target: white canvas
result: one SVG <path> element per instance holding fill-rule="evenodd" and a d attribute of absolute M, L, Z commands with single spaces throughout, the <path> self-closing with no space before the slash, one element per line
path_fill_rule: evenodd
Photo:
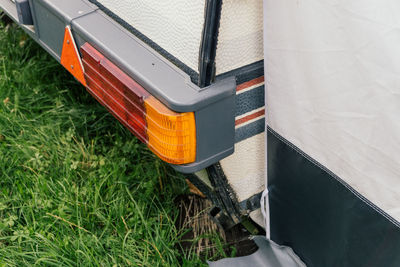
<path fill-rule="evenodd" d="M 266 76 L 268 116 L 268 123 L 270 127 L 352 186 L 356 190 L 394 218 L 400 221 L 400 29 L 400 0 L 306 0 L 302 1 L 286 0 L 266 0 L 266 58 Z"/>

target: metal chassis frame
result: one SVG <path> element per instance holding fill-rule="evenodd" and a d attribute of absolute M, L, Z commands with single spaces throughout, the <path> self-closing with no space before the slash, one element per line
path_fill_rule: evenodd
<path fill-rule="evenodd" d="M 195 163 L 184 165 L 172 165 L 176 170 L 186 173 L 192 173 L 205 168 L 234 152 L 235 117 L 234 113 L 235 107 L 236 79 L 232 76 L 219 80 L 209 86 L 202 88 L 191 82 L 189 75 L 182 71 L 106 15 L 96 6 L 85 0 L 29 0 L 34 26 L 23 25 L 19 23 L 15 4 L 9 0 L 0 0 L 0 7 L 13 19 L 36 41 L 57 60 L 60 61 L 64 30 L 68 24 L 71 28 L 78 46 L 88 42 L 112 61 L 172 110 L 179 112 L 195 112 L 197 141 L 196 148 L 197 154 Z"/>

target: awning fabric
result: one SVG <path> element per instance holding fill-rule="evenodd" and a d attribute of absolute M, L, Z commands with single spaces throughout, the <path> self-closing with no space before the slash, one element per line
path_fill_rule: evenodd
<path fill-rule="evenodd" d="M 268 133 L 268 175 L 270 230 L 272 240 L 283 245 L 290 245 L 293 249 L 308 266 L 400 266 L 400 160 L 400 48 L 400 2 L 396 0 L 332 0 L 278 1 L 264 0 L 265 22 L 264 29 L 266 98 Z"/>

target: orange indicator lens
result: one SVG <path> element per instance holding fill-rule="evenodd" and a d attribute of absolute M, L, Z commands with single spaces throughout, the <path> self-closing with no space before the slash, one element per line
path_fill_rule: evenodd
<path fill-rule="evenodd" d="M 195 161 L 195 149 L 196 145 L 195 132 L 195 120 L 193 112 L 183 113 L 177 113 L 172 111 L 165 107 L 162 103 L 152 96 L 150 96 L 145 100 L 148 141 L 148 145 L 152 151 L 162 159 L 170 163 L 177 164 L 182 164 Z"/>

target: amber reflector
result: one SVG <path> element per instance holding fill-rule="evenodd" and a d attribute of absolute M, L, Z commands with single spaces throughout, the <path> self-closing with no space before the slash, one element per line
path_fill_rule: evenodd
<path fill-rule="evenodd" d="M 83 68 L 78 49 L 77 48 L 71 30 L 69 26 L 65 27 L 63 46 L 61 55 L 60 62 L 79 82 L 86 86 L 86 82 L 84 76 L 84 72 Z"/>
<path fill-rule="evenodd" d="M 185 164 L 194 162 L 196 157 L 196 135 L 195 118 L 193 112 L 181 113 L 177 113 L 169 109 L 154 97 L 150 95 L 147 91 L 89 44 L 87 43 L 81 47 L 82 59 L 88 91 L 118 119 L 123 124 L 142 141 L 147 144 L 150 149 L 164 161 L 174 164 Z"/>

